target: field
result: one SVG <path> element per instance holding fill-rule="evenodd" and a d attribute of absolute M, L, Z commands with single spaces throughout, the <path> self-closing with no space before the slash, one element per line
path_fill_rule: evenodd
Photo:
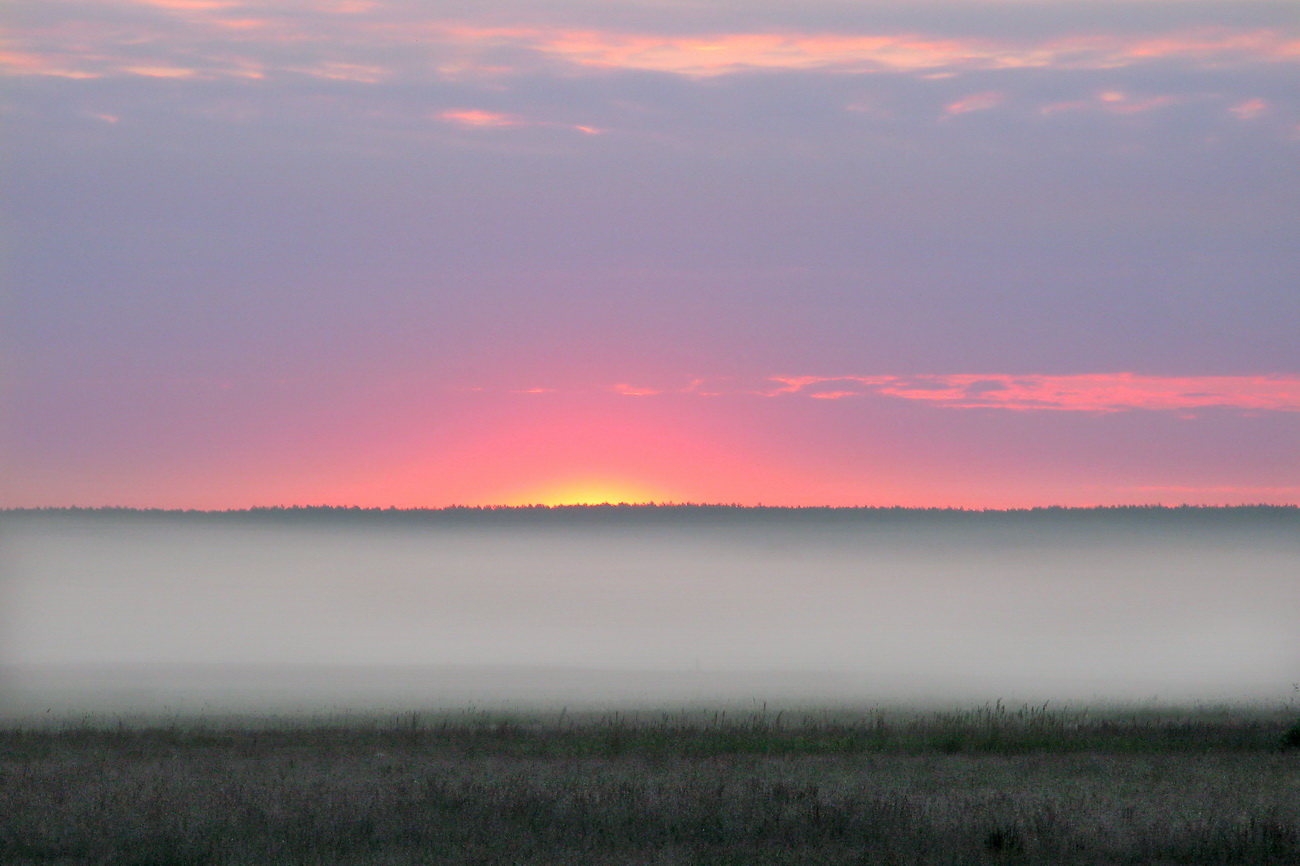
<path fill-rule="evenodd" d="M 402 510 L 284 509 L 234 513 L 0 512 L 9 573 L 0 584 L 0 863 L 7 864 L 820 864 L 1300 864 L 1300 687 L 1295 688 L 1297 509 L 1047 509 L 1019 512 L 608 506 L 591 508 Z M 312 715 L 310 707 L 386 708 Z"/>
<path fill-rule="evenodd" d="M 956 712 L 747 710 L 585 714 L 484 711 L 339 718 L 119 720 L 89 719 L 12 727 L 0 732 L 0 860 L 6 863 L 223 864 L 587 863 L 630 864 L 1300 863 L 1300 754 L 1295 707 L 1070 710 L 994 705 Z"/>

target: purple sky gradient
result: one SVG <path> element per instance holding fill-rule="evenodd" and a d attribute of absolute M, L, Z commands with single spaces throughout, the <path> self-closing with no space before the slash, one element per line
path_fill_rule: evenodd
<path fill-rule="evenodd" d="M 1293 2 L 756 3 L 477 3 L 261 2 L 234 0 L 19 0 L 6 8 L 0 196 L 3 213 L 0 506 L 101 505 L 227 507 L 300 502 L 415 505 L 490 502 L 580 483 L 683 501 L 994 506 L 1147 502 L 1295 502 L 1300 499 L 1300 73 L 1300 17 Z M 975 398 L 927 399 L 919 392 L 960 383 Z M 778 394 L 782 379 L 852 382 Z M 1138 381 L 1143 398 L 1115 396 Z"/>

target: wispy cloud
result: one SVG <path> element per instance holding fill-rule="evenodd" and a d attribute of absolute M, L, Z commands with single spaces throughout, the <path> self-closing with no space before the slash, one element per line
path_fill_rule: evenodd
<path fill-rule="evenodd" d="M 462 127 L 473 128 L 497 128 L 523 125 L 521 120 L 507 114 L 476 109 L 449 109 L 439 113 L 438 117 L 442 120 Z"/>
<path fill-rule="evenodd" d="M 1048 115 L 1060 112 L 1083 111 L 1100 111 L 1121 115 L 1141 114 L 1156 109 L 1178 104 L 1186 100 L 1182 97 L 1166 94 L 1151 94 L 1136 96 L 1121 90 L 1103 90 L 1087 99 L 1050 103 L 1040 108 L 1041 114 Z"/>
<path fill-rule="evenodd" d="M 602 135 L 606 130 L 593 126 L 563 123 L 554 121 L 525 119 L 517 115 L 478 109 L 449 109 L 436 114 L 437 119 L 468 129 L 490 129 L 536 127 L 552 127 L 572 130 L 588 135 Z"/>
<path fill-rule="evenodd" d="M 539 62 L 568 67 L 570 73 L 586 70 L 637 70 L 704 78 L 756 70 L 939 73 L 1035 68 L 1109 69 L 1173 59 L 1203 65 L 1272 62 L 1300 63 L 1300 35 L 1274 27 L 1176 27 L 1157 35 L 1105 31 L 1084 35 L 998 37 L 939 34 L 921 29 L 798 29 L 778 26 L 696 32 L 686 26 L 639 30 L 596 22 L 590 27 L 558 26 L 539 16 L 518 25 L 502 26 L 475 19 L 442 17 L 419 5 L 360 2 L 273 4 L 212 0 L 102 0 L 90 7 L 52 1 L 41 26 L 14 27 L 10 38 L 37 53 L 60 55 L 63 62 L 53 65 L 15 62 L 15 54 L 0 59 L 11 74 L 54 74 L 72 59 L 81 71 L 96 72 L 111 58 L 128 57 L 138 65 L 156 65 L 166 58 L 186 57 L 185 65 L 220 70 L 219 60 L 234 53 L 252 53 L 271 67 L 295 69 L 305 44 L 343 65 L 390 57 L 405 78 L 449 68 L 464 76 L 478 69 L 492 75 L 532 73 Z M 130 28 L 103 25 L 114 15 L 133 16 Z"/>
<path fill-rule="evenodd" d="M 945 113 L 951 116 L 994 108 L 1002 102 L 1004 97 L 1001 93 L 989 91 L 968 96 L 949 104 L 945 108 Z"/>
<path fill-rule="evenodd" d="M 196 70 L 187 68 L 171 66 L 129 66 L 123 68 L 123 71 L 136 75 L 153 78 L 191 78 L 197 74 Z"/>
<path fill-rule="evenodd" d="M 323 62 L 310 67 L 297 68 L 292 71 L 322 79 L 375 84 L 386 80 L 391 74 L 389 70 L 380 65 L 339 62 Z"/>
<path fill-rule="evenodd" d="M 613 390 L 617 393 L 626 396 L 654 396 L 663 393 L 659 390 L 651 388 L 634 386 L 624 383 L 613 385 Z"/>
<path fill-rule="evenodd" d="M 771 377 L 776 386 L 766 396 L 799 395 L 821 399 L 833 399 L 877 395 L 924 402 L 943 407 L 1038 411 L 1042 410 L 1110 413 L 1129 410 L 1186 411 L 1210 408 L 1227 408 L 1249 411 L 1300 412 L 1300 376 L 1198 376 L 1180 377 L 1146 376 L 1129 373 L 1068 375 L 947 374 L 907 376 Z"/>
<path fill-rule="evenodd" d="M 443 31 L 450 40 L 507 42 L 584 66 L 668 72 L 691 76 L 711 76 L 753 69 L 802 70 L 832 68 L 861 71 L 929 71 L 943 68 L 1004 69 L 1033 67 L 1112 68 L 1170 58 L 1211 62 L 1238 60 L 1300 61 L 1300 40 L 1272 29 L 1242 31 L 1220 28 L 1194 30 L 1151 39 L 1116 35 L 1051 39 L 1038 42 L 973 38 L 939 38 L 919 33 L 890 33 L 730 32 L 706 36 L 534 28 L 503 29 L 460 26 Z"/>
<path fill-rule="evenodd" d="M 238 0 L 128 0 L 127 5 L 135 5 L 156 8 L 171 11 L 211 11 L 238 8 L 244 5 Z"/>
<path fill-rule="evenodd" d="M 1246 121 L 1255 119 L 1268 111 L 1269 105 L 1266 100 L 1258 98 L 1251 98 L 1229 108 L 1230 113 L 1240 120 Z"/>
<path fill-rule="evenodd" d="M 77 57 L 66 58 L 51 52 L 36 52 L 0 51 L 0 71 L 9 75 L 22 76 L 30 75 L 77 79 L 87 79 L 100 77 L 102 73 L 84 67 Z"/>
<path fill-rule="evenodd" d="M 705 37 L 691 37 L 603 32 L 562 32 L 538 33 L 530 46 L 537 50 L 579 65 L 676 73 L 689 76 L 711 76 L 749 69 L 805 70 L 830 67 L 920 70 L 960 63 L 996 64 L 997 49 L 982 42 L 934 39 L 915 35 L 848 35 L 792 33 L 723 33 Z"/>
<path fill-rule="evenodd" d="M 917 375 L 775 376 L 754 382 L 730 378 L 696 378 L 681 387 L 636 385 L 625 382 L 595 388 L 604 392 L 633 397 L 720 396 L 797 399 L 833 401 L 883 397 L 919 402 L 946 409 L 996 409 L 1025 412 L 1052 411 L 1107 413 L 1141 410 L 1194 414 L 1199 409 L 1229 409 L 1247 413 L 1300 412 L 1300 375 L 1196 376 L 1154 376 L 1122 372 L 1068 375 L 1024 374 L 921 374 Z M 510 393 L 555 393 L 554 389 L 515 389 Z"/>

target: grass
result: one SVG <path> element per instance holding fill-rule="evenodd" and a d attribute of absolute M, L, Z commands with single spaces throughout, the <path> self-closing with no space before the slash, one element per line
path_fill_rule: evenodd
<path fill-rule="evenodd" d="M 0 863 L 204 864 L 609 863 L 681 864 L 994 863 L 1300 863 L 1300 750 L 1283 748 L 1294 713 L 1230 710 L 1074 712 L 996 704 L 971 710 L 923 714 L 905 712 L 536 714 L 489 712 L 336 719 L 221 722 L 177 719 L 165 725 L 89 720 L 0 731 Z"/>

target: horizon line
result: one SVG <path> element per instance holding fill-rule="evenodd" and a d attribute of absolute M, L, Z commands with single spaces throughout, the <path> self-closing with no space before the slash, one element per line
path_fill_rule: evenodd
<path fill-rule="evenodd" d="M 426 506 L 375 506 L 318 504 L 260 505 L 231 508 L 179 508 L 106 505 L 96 506 L 67 505 L 0 507 L 0 514 L 52 512 L 131 512 L 155 514 L 230 515 L 266 512 L 339 512 L 375 514 L 402 513 L 574 511 L 608 509 L 705 509 L 747 511 L 836 511 L 947 512 L 978 514 L 993 513 L 1025 513 L 1049 511 L 1221 511 L 1250 509 L 1300 510 L 1300 503 L 1248 503 L 1212 505 L 1191 503 L 1169 504 L 1162 503 L 1073 505 L 1044 505 L 1013 507 L 866 505 L 776 505 L 711 502 L 650 502 L 547 503 Z"/>

